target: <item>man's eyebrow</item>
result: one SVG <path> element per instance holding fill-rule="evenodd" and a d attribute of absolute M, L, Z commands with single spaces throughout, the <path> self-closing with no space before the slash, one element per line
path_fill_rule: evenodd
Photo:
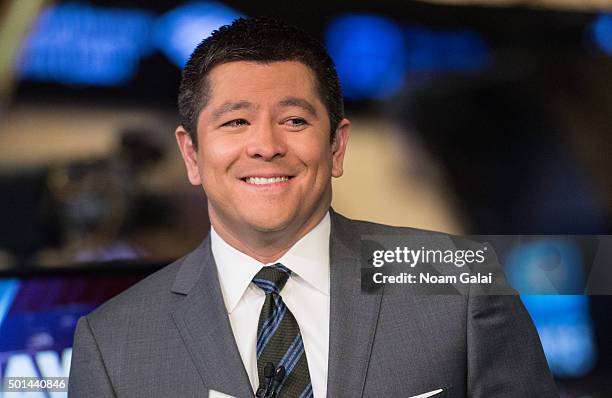
<path fill-rule="evenodd" d="M 216 121 L 222 117 L 223 115 L 232 111 L 243 109 L 247 109 L 253 107 L 253 105 L 251 102 L 244 100 L 240 101 L 232 102 L 227 102 L 215 109 L 212 114 L 212 122 Z"/>
<path fill-rule="evenodd" d="M 283 99 L 278 103 L 282 107 L 299 107 L 303 109 L 309 113 L 313 116 L 318 116 L 315 107 L 311 103 L 304 99 L 296 97 L 288 97 Z"/>

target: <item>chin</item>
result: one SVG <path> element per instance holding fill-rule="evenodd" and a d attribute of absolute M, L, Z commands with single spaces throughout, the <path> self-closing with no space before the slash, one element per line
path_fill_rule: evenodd
<path fill-rule="evenodd" d="M 289 224 L 282 219 L 276 218 L 275 219 L 257 220 L 252 220 L 250 224 L 252 225 L 254 229 L 260 232 L 275 232 L 284 230 Z"/>
<path fill-rule="evenodd" d="M 284 230 L 287 226 L 288 227 L 292 218 L 289 214 L 278 212 L 269 212 L 264 215 L 263 213 L 257 213 L 261 216 L 257 217 L 246 217 L 245 220 L 249 224 L 256 230 L 262 232 L 272 232 Z"/>

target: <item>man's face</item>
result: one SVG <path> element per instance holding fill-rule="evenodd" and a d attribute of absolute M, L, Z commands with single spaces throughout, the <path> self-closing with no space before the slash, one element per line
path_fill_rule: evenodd
<path fill-rule="evenodd" d="M 179 126 L 176 135 L 187 169 L 190 182 L 195 185 L 202 185 L 208 198 L 209 215 L 215 228 L 221 228 L 238 236 L 242 233 L 285 231 L 290 234 L 299 234 L 313 227 L 329 208 L 331 201 L 331 176 L 338 177 L 344 172 L 342 166 L 350 124 L 346 119 L 340 123 L 334 143 L 330 145 L 330 127 L 328 113 L 315 88 L 315 76 L 309 67 L 297 61 L 284 61 L 265 64 L 245 61 L 237 61 L 216 66 L 209 74 L 209 100 L 199 115 L 197 126 L 198 150 L 194 149 L 186 132 Z"/>

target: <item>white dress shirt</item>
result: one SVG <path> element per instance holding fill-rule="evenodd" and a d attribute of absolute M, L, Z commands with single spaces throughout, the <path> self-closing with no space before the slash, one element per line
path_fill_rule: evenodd
<path fill-rule="evenodd" d="M 328 212 L 314 229 L 310 231 L 285 253 L 279 260 L 269 264 L 263 264 L 236 249 L 225 242 L 211 226 L 211 247 L 217 267 L 223 297 L 237 346 L 254 391 L 258 388 L 256 342 L 259 317 L 265 298 L 265 293 L 252 283 L 252 279 L 262 267 L 280 262 L 293 272 L 281 292 L 281 297 L 297 321 L 302 335 L 313 391 L 315 397 L 326 397 L 329 342 L 330 289 L 329 260 L 330 217 Z"/>

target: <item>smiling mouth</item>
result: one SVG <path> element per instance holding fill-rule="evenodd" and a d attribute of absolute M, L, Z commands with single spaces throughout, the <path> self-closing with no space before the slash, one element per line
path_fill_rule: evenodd
<path fill-rule="evenodd" d="M 255 185 L 267 185 L 286 182 L 293 178 L 293 176 L 278 176 L 276 177 L 247 177 L 240 179 L 248 184 Z"/>

